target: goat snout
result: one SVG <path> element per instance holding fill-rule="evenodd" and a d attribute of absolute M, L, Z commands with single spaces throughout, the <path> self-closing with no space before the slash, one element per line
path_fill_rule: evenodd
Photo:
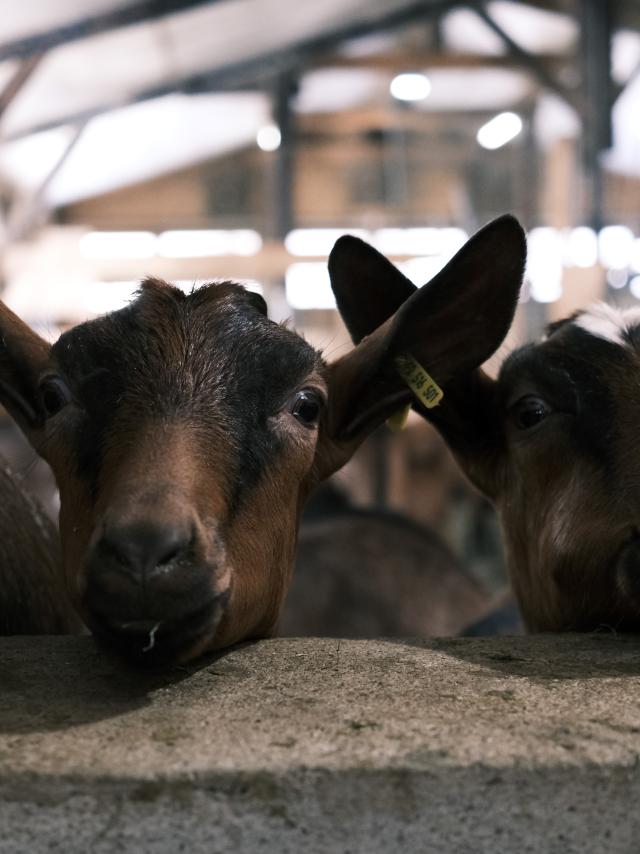
<path fill-rule="evenodd" d="M 229 593 L 224 582 L 225 572 L 224 550 L 216 537 L 207 537 L 196 523 L 188 519 L 169 522 L 145 519 L 125 522 L 105 521 L 91 543 L 86 566 L 84 601 L 90 626 L 99 637 L 127 652 L 144 653 L 161 647 L 163 652 L 171 652 L 210 629 L 221 617 Z"/>
<path fill-rule="evenodd" d="M 121 567 L 121 571 L 132 576 L 135 583 L 154 584 L 156 575 L 166 575 L 175 571 L 179 566 L 180 561 L 186 559 L 195 541 L 195 529 L 186 523 L 156 524 L 144 521 L 124 526 L 110 526 L 106 528 L 98 544 L 99 551 L 103 557 L 116 563 Z"/>

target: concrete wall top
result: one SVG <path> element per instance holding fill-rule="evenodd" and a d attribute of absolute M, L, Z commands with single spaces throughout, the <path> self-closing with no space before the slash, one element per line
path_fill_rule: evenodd
<path fill-rule="evenodd" d="M 246 645 L 188 667 L 147 674 L 129 670 L 96 649 L 91 638 L 0 638 L 0 826 L 11 830 L 0 838 L 0 852 L 35 851 L 205 851 L 246 850 L 359 852 L 384 850 L 493 851 L 636 851 L 640 820 L 636 817 L 640 786 L 640 637 L 567 635 L 488 639 L 343 641 L 279 639 Z"/>

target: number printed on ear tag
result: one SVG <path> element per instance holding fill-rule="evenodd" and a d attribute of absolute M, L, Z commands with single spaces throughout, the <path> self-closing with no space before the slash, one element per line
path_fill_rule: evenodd
<path fill-rule="evenodd" d="M 430 409 L 438 405 L 444 396 L 444 392 L 435 381 L 416 359 L 408 353 L 403 353 L 395 358 L 395 367 L 402 378 L 418 399 L 426 408 Z"/>

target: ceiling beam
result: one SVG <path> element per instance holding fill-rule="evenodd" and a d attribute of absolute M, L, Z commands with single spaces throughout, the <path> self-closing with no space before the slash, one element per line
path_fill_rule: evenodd
<path fill-rule="evenodd" d="M 64 167 L 73 151 L 84 133 L 85 124 L 74 128 L 72 135 L 58 159 L 37 189 L 26 198 L 21 200 L 10 210 L 8 219 L 5 239 L 8 244 L 25 239 L 35 230 L 46 221 L 49 213 L 49 207 L 45 200 L 46 192 L 53 181 Z"/>
<path fill-rule="evenodd" d="M 102 103 L 90 109 L 23 128 L 12 134 L 2 135 L 2 141 L 8 141 L 68 124 L 83 123 L 109 111 L 178 92 L 192 94 L 235 90 L 249 87 L 266 88 L 282 74 L 295 73 L 311 64 L 324 54 L 333 50 L 343 42 L 363 37 L 375 32 L 386 31 L 400 28 L 419 20 L 442 14 L 454 7 L 465 4 L 460 0 L 415 0 L 407 6 L 364 21 L 359 21 L 341 26 L 309 39 L 303 40 L 289 47 L 238 62 L 212 68 L 194 75 L 177 77 L 155 86 L 139 90 L 125 98 Z"/>
<path fill-rule="evenodd" d="M 4 114 L 38 66 L 43 56 L 42 54 L 34 54 L 28 58 L 24 60 L 20 63 L 0 94 L 0 117 Z"/>
<path fill-rule="evenodd" d="M 513 61 L 534 75 L 543 86 L 559 95 L 565 102 L 581 113 L 581 105 L 575 93 L 562 84 L 547 69 L 539 60 L 537 56 L 524 49 L 503 29 L 487 11 L 484 0 L 467 0 L 468 7 L 501 39 Z"/>
<path fill-rule="evenodd" d="M 136 0 L 138 1 L 100 14 L 87 16 L 40 33 L 0 44 L 0 62 L 13 59 L 25 59 L 34 55 L 44 53 L 68 43 L 76 41 L 120 28 L 157 19 L 204 5 L 210 5 L 220 0 Z"/>
<path fill-rule="evenodd" d="M 325 57 L 314 65 L 318 68 L 370 69 L 393 72 L 439 69 L 471 69 L 484 68 L 513 69 L 514 59 L 509 55 L 491 55 L 475 53 L 414 51 L 405 52 L 388 52 L 354 57 L 337 55 Z M 567 63 L 572 57 L 559 54 L 535 54 L 536 61 L 543 65 L 550 72 Z"/>
<path fill-rule="evenodd" d="M 337 112 L 322 112 L 301 114 L 296 118 L 301 132 L 323 135 L 352 135 L 358 137 L 372 131 L 387 131 L 391 133 L 398 131 L 429 134 L 435 131 L 461 126 L 467 127 L 475 121 L 480 125 L 497 113 L 495 109 L 458 110 L 433 112 L 429 111 L 396 109 L 389 107 L 369 106 Z"/>

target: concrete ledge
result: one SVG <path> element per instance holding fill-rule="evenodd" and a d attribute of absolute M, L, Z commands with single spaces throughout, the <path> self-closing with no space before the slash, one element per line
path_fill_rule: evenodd
<path fill-rule="evenodd" d="M 168 852 L 381 852 L 628 852 L 637 851 L 640 834 L 640 638 L 605 636 L 541 636 L 532 638 L 399 641 L 272 640 L 242 647 L 188 669 L 144 675 L 127 670 L 97 650 L 89 638 L 0 638 L 0 852 Z"/>

